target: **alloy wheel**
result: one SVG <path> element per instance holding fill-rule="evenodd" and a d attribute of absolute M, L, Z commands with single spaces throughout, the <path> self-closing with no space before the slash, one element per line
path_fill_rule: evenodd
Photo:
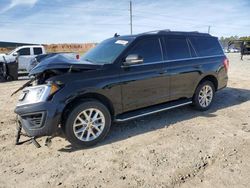
<path fill-rule="evenodd" d="M 99 110 L 95 108 L 89 108 L 79 113 L 74 122 L 73 127 L 73 131 L 75 135 L 78 139 L 82 141 L 87 142 L 94 140 L 99 137 L 102 132 L 103 132 L 105 125 L 105 118 L 103 113 Z"/>
<path fill-rule="evenodd" d="M 209 85 L 204 85 L 201 89 L 199 93 L 198 100 L 201 107 L 205 108 L 209 106 L 212 101 L 213 97 L 213 90 L 211 86 Z"/>

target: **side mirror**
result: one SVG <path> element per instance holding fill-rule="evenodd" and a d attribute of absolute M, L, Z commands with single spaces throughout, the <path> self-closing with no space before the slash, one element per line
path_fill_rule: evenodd
<path fill-rule="evenodd" d="M 130 65 L 139 64 L 143 63 L 143 58 L 140 56 L 136 54 L 130 54 L 132 55 L 128 55 L 125 60 L 124 65 L 129 66 Z"/>
<path fill-rule="evenodd" d="M 18 56 L 18 52 L 14 52 L 13 55 L 14 56 Z"/>

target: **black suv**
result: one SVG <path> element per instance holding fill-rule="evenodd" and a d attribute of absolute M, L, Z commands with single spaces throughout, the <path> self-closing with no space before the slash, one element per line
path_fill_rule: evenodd
<path fill-rule="evenodd" d="M 190 104 L 201 110 L 209 109 L 213 101 L 215 92 L 227 86 L 228 79 L 227 72 L 229 63 L 216 37 L 204 33 L 192 32 L 175 32 L 163 30 L 127 36 L 115 36 L 102 42 L 88 52 L 78 61 L 59 54 L 43 60 L 30 72 L 32 78 L 23 90 L 15 110 L 18 115 L 19 122 L 29 136 L 36 137 L 55 134 L 60 127 L 72 145 L 84 147 L 94 145 L 108 134 L 112 122 L 119 122 L 129 120 L 162 111 Z"/>

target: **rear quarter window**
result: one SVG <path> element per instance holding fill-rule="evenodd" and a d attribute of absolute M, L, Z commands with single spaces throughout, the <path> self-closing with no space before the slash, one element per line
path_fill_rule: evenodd
<path fill-rule="evenodd" d="M 197 53 L 197 55 L 202 57 L 203 56 L 209 56 L 218 55 L 222 55 L 223 53 L 222 49 L 219 43 L 217 38 L 213 37 L 190 37 L 190 40 Z"/>

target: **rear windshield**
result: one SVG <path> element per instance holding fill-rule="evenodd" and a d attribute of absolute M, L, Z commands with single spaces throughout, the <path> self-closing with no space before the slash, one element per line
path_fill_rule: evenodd
<path fill-rule="evenodd" d="M 223 51 L 219 43 L 217 38 L 213 37 L 189 37 L 192 44 L 196 51 L 198 56 L 205 56 L 222 55 L 223 53 Z"/>

